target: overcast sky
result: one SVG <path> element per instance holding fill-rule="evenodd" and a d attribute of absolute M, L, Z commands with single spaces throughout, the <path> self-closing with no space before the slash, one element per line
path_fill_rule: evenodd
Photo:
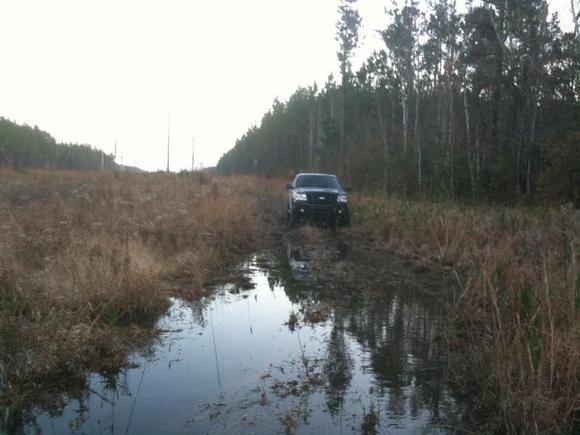
<path fill-rule="evenodd" d="M 170 111 L 171 170 L 191 167 L 191 141 L 195 136 L 196 162 L 211 167 L 252 124 L 258 123 L 275 98 L 287 99 L 298 86 L 325 82 L 329 74 L 337 71 L 335 32 L 338 0 L 168 0 L 164 1 L 0 0 L 0 115 L 20 123 L 36 125 L 52 134 L 59 141 L 87 143 L 112 153 L 116 140 L 118 161 L 150 170 L 166 168 L 167 118 Z M 363 20 L 363 45 L 358 56 L 363 59 L 381 44 L 373 30 L 386 27 L 384 8 L 392 0 L 359 0 L 358 6 Z M 552 0 L 552 11 L 558 11 L 563 21 L 569 22 L 569 0 Z"/>

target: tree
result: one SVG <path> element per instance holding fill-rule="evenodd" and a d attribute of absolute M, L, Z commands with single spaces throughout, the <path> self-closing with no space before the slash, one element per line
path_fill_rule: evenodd
<path fill-rule="evenodd" d="M 0 116 L 0 167 L 5 166 L 19 168 L 45 168 L 91 170 L 108 169 L 113 169 L 115 165 L 113 156 L 104 154 L 99 150 L 86 145 L 70 144 L 60 144 L 48 133 L 40 129 L 36 126 L 20 125 Z"/>
<path fill-rule="evenodd" d="M 358 47 L 359 41 L 359 28 L 361 23 L 361 19 L 357 10 L 352 7 L 357 0 L 341 0 L 338 9 L 340 14 L 340 18 L 336 26 L 336 39 L 339 43 L 339 49 L 337 53 L 340 66 L 341 79 L 340 98 L 340 155 L 339 160 L 341 168 L 344 172 L 345 158 L 345 92 L 350 90 L 352 75 L 352 69 L 351 60 L 354 50 Z"/>
<path fill-rule="evenodd" d="M 472 198 L 493 197 L 504 198 L 547 193 L 563 200 L 577 197 L 572 183 L 549 183 L 560 170 L 571 181 L 580 161 L 580 153 L 574 153 L 580 115 L 580 75 L 577 0 L 571 3 L 576 25 L 573 31 L 562 33 L 556 16 L 548 17 L 547 0 L 484 0 L 467 4 L 465 15 L 457 14 L 454 0 L 416 2 L 408 0 L 402 9 L 393 8 L 386 15 L 388 21 L 381 33 L 385 44 L 384 49 L 373 53 L 356 72 L 351 68 L 352 52 L 357 45 L 360 20 L 350 1 L 341 1 L 341 19 L 337 25 L 337 39 L 340 43 L 339 57 L 342 79 L 338 86 L 331 76 L 323 88 L 299 88 L 287 102 L 278 102 L 257 127 L 250 129 L 220 161 L 217 168 L 223 172 L 247 172 L 258 158 L 257 172 L 280 174 L 315 167 L 323 171 L 342 172 L 355 187 L 403 195 L 412 194 Z M 345 140 L 357 143 L 356 151 L 345 148 Z"/>

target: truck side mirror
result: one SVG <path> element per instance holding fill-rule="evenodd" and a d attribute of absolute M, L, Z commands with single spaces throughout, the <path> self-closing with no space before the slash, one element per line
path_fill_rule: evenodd
<path fill-rule="evenodd" d="M 345 192 L 350 193 L 352 192 L 352 188 L 349 186 L 348 186 L 344 188 Z"/>
<path fill-rule="evenodd" d="M 291 190 L 293 189 L 293 187 L 291 183 L 287 183 L 286 185 L 286 189 Z"/>

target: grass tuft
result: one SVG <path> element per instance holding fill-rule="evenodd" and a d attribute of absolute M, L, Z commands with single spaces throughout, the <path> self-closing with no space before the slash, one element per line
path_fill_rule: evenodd
<path fill-rule="evenodd" d="M 469 373 L 463 377 L 466 392 L 479 398 L 478 408 L 503 416 L 498 424 L 505 430 L 516 432 L 566 432 L 577 430 L 580 417 L 580 278 L 578 267 L 580 239 L 580 211 L 568 206 L 557 209 L 531 208 L 513 208 L 490 206 L 463 206 L 452 203 L 410 202 L 366 196 L 353 199 L 355 234 L 379 239 L 392 250 L 415 259 L 430 268 L 442 268 L 456 284 L 449 287 L 448 301 L 449 327 L 447 339 L 451 347 L 467 350 Z"/>

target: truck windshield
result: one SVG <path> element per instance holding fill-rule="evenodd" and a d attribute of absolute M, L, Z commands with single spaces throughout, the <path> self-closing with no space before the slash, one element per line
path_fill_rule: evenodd
<path fill-rule="evenodd" d="M 335 176 L 319 175 L 303 175 L 298 177 L 296 181 L 296 187 L 301 188 L 328 188 L 339 189 L 341 188 L 340 184 L 338 180 Z"/>

